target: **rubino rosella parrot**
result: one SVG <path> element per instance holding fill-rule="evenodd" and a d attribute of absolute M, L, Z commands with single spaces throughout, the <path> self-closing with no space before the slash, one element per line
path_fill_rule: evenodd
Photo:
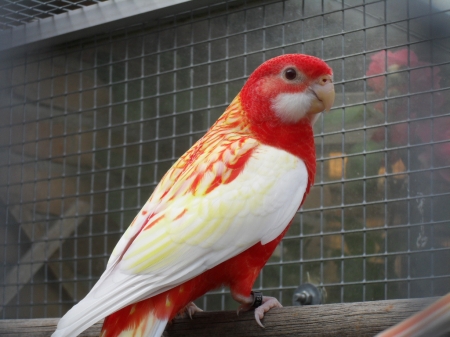
<path fill-rule="evenodd" d="M 90 293 L 61 319 L 53 336 L 75 336 L 106 316 L 100 336 L 161 336 L 167 323 L 180 312 L 192 314 L 199 310 L 192 302 L 208 291 L 223 286 L 229 287 L 233 298 L 241 305 L 238 310 L 248 310 L 255 306 L 255 317 L 258 323 L 270 308 L 281 306 L 276 299 L 251 293 L 254 281 L 285 233 L 313 183 L 316 163 L 312 125 L 318 113 L 331 108 L 334 100 L 334 87 L 332 81 L 332 69 L 320 59 L 308 55 L 290 54 L 274 58 L 264 63 L 253 72 L 240 92 L 223 114 L 202 138 L 177 161 L 165 175 L 116 246 L 110 258 L 105 271 Z"/>

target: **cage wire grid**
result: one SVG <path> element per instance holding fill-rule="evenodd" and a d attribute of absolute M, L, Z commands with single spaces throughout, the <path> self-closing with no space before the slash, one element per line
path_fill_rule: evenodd
<path fill-rule="evenodd" d="M 71 11 L 103 2 L 107 0 L 13 0 L 3 0 L 0 3 L 0 30 L 10 29 L 33 21 L 50 17 Z"/>
<path fill-rule="evenodd" d="M 143 24 L 55 47 L 52 51 L 33 52 L 3 63 L 0 70 L 0 195 L 2 218 L 2 318 L 24 318 L 60 316 L 85 295 L 102 273 L 113 247 L 168 168 L 206 131 L 236 95 L 250 73 L 265 60 L 283 53 L 301 52 L 324 58 L 334 70 L 337 98 L 332 112 L 321 117 L 315 126 L 317 169 L 315 185 L 285 238 L 261 273 L 254 287 L 279 298 L 283 305 L 291 305 L 293 292 L 301 283 L 311 282 L 325 289 L 327 303 L 442 295 L 449 291 L 450 270 L 447 262 L 450 256 L 449 223 L 449 162 L 444 156 L 450 145 L 448 101 L 450 64 L 448 43 L 449 29 L 440 25 L 450 14 L 450 6 L 434 1 L 324 1 L 269 1 L 227 2 L 162 19 L 156 26 Z M 234 309 L 235 305 L 225 289 L 218 289 L 198 299 L 197 304 L 206 310 Z"/>

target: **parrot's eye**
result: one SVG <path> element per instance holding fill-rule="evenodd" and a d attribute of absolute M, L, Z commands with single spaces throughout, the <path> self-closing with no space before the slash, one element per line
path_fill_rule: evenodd
<path fill-rule="evenodd" d="M 284 75 L 286 79 L 291 81 L 295 79 L 296 79 L 297 75 L 297 71 L 293 68 L 288 68 L 284 71 Z"/>

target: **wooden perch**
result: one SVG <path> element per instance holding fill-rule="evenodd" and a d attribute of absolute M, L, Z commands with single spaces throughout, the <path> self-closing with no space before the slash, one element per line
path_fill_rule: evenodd
<path fill-rule="evenodd" d="M 417 312 L 436 300 L 436 298 L 395 300 L 355 303 L 333 304 L 297 307 L 286 307 L 278 309 L 273 309 L 264 317 L 265 330 L 258 326 L 255 321 L 252 312 L 241 313 L 238 317 L 235 311 L 196 313 L 192 321 L 188 318 L 176 318 L 167 328 L 164 336 L 169 337 L 194 336 L 198 337 L 215 336 L 220 337 L 231 336 L 235 337 L 268 336 L 274 337 L 293 336 L 325 336 L 330 337 L 339 336 L 354 337 L 373 336 L 377 333 L 393 325 Z M 58 318 L 50 319 L 36 319 L 0 320 L 0 336 L 32 336 L 36 337 L 49 336 L 54 331 Z M 101 321 L 79 335 L 84 337 L 98 336 L 101 328 Z"/>

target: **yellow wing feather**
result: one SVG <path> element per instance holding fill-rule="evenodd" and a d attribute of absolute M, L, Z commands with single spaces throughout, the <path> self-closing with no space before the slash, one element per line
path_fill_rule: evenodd
<path fill-rule="evenodd" d="M 183 196 L 199 196 L 207 194 L 222 184 L 228 184 L 237 177 L 255 148 L 260 144 L 250 136 L 249 128 L 241 108 L 239 95 L 237 96 L 224 113 L 204 136 L 181 157 L 164 176 L 145 205 L 135 218 L 116 246 L 107 265 L 117 262 L 128 248 L 130 244 L 141 231 L 150 229 L 164 213 L 166 208 L 182 197 L 184 203 L 189 204 L 190 200 L 186 200 Z M 164 223 L 174 220 L 174 216 L 166 214 Z M 183 209 L 172 207 L 179 214 L 185 210 L 182 203 Z M 205 212 L 199 204 L 197 211 L 200 215 Z"/>

